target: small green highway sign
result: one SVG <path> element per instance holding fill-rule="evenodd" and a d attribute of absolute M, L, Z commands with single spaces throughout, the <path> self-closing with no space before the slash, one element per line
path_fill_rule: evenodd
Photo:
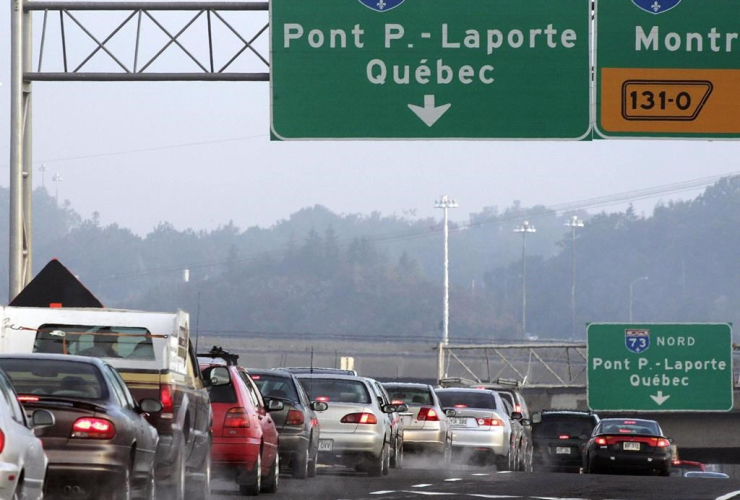
<path fill-rule="evenodd" d="M 590 100 L 591 64 L 590 58 L 591 0 L 309 0 L 272 0 L 270 8 L 272 137 L 279 140 L 296 139 L 546 139 L 579 140 L 591 138 Z"/>
<path fill-rule="evenodd" d="M 590 324 L 587 329 L 588 355 L 587 383 L 588 405 L 592 411 L 730 411 L 733 405 L 732 329 L 730 324 Z"/>
<path fill-rule="evenodd" d="M 657 137 L 740 138 L 740 102 L 737 98 L 737 90 L 740 84 L 740 4 L 737 0 L 596 0 L 596 129 L 600 137 Z"/>

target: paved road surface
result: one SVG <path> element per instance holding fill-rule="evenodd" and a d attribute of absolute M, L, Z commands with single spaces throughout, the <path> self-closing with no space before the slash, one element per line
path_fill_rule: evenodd
<path fill-rule="evenodd" d="M 304 481 L 294 480 L 288 475 L 282 475 L 279 492 L 274 495 L 260 495 L 265 500 L 422 500 L 426 498 L 454 499 L 569 500 L 729 500 L 740 500 L 740 480 L 694 479 L 656 477 L 564 474 L 560 473 L 499 473 L 487 468 L 453 466 L 452 470 L 434 470 L 425 465 L 408 460 L 403 470 L 391 470 L 390 475 L 382 478 L 370 478 L 365 475 L 338 469 L 321 469 L 317 478 Z M 214 500 L 233 500 L 241 497 L 235 487 L 227 482 L 219 480 L 213 484 Z"/>

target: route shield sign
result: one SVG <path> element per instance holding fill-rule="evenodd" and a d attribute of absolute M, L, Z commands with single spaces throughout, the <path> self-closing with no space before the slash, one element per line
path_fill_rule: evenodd
<path fill-rule="evenodd" d="M 737 90 L 740 86 L 740 2 L 736 0 L 596 0 L 596 131 L 602 137 L 740 138 L 740 101 L 737 97 Z"/>
<path fill-rule="evenodd" d="M 301 0 L 271 0 L 271 73 L 272 139 L 549 139 L 580 140 L 590 138 L 590 0 Z"/>
<path fill-rule="evenodd" d="M 588 345 L 588 407 L 595 411 L 730 411 L 733 405 L 732 333 L 730 324 L 590 324 L 587 331 Z"/>

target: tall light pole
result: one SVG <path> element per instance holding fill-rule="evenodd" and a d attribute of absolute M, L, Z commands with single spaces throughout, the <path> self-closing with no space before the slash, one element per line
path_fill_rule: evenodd
<path fill-rule="evenodd" d="M 572 247 L 572 266 L 571 301 L 572 331 L 572 337 L 575 338 L 576 328 L 576 229 L 584 227 L 584 222 L 575 215 L 564 225 L 571 229 Z"/>
<path fill-rule="evenodd" d="M 522 233 L 522 326 L 523 334 L 527 335 L 526 326 L 526 235 L 529 233 L 535 233 L 537 229 L 526 220 L 521 225 L 514 229 L 514 233 Z"/>
<path fill-rule="evenodd" d="M 441 199 L 435 202 L 435 208 L 439 208 L 443 209 L 444 217 L 444 288 L 443 311 L 443 344 L 448 346 L 449 338 L 449 239 L 448 210 L 459 206 L 456 201 L 451 199 L 445 194 Z"/>
<path fill-rule="evenodd" d="M 45 172 L 48 170 L 46 164 L 42 164 L 39 168 L 40 173 L 41 171 L 42 177 L 42 189 L 45 190 Z"/>
<path fill-rule="evenodd" d="M 55 184 L 55 202 L 58 206 L 58 183 L 62 181 L 62 176 L 58 173 L 57 173 L 53 175 L 52 180 Z"/>
<path fill-rule="evenodd" d="M 643 276 L 631 282 L 629 288 L 629 322 L 632 323 L 633 321 L 633 289 L 634 285 L 641 281 L 648 280 L 648 276 Z"/>

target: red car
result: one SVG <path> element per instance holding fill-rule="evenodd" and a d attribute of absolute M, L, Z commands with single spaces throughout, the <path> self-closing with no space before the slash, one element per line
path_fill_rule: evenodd
<path fill-rule="evenodd" d="M 211 455 L 214 474 L 229 477 L 237 483 L 241 494 L 255 496 L 261 492 L 272 493 L 277 492 L 280 467 L 278 449 L 278 434 L 270 412 L 283 410 L 283 403 L 275 400 L 265 404 L 258 389 L 245 369 L 236 365 L 237 356 L 222 352 L 217 356 L 213 356 L 213 351 L 207 355 L 212 358 L 223 358 L 224 362 L 213 361 L 208 364 L 202 364 L 201 369 L 205 379 L 212 381 L 209 390 L 213 415 L 212 433 L 213 439 Z"/>

